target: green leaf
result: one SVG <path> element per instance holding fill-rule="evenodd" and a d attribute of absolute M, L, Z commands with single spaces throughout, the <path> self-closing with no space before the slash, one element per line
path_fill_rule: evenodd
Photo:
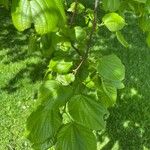
<path fill-rule="evenodd" d="M 103 106 L 103 105 L 91 97 L 90 96 L 80 95 L 76 95 L 71 98 L 71 99 L 68 103 L 68 111 L 69 113 L 76 122 L 85 126 L 85 127 L 89 127 L 87 128 L 95 130 L 100 130 L 104 128 L 106 124 L 104 120 L 104 115 L 108 113 L 106 109 Z"/>
<path fill-rule="evenodd" d="M 102 86 L 101 89 L 99 89 L 97 93 L 100 101 L 102 102 L 105 107 L 109 107 L 113 106 L 116 102 L 117 96 L 117 89 L 107 82 L 102 82 Z"/>
<path fill-rule="evenodd" d="M 110 102 L 110 106 L 111 105 L 115 104 L 117 97 L 117 89 L 110 84 L 109 82 L 103 81 L 102 84 L 103 89 L 105 93 L 108 97 L 110 101 L 109 104 Z"/>
<path fill-rule="evenodd" d="M 123 89 L 125 87 L 123 83 L 119 80 L 110 80 L 102 79 L 104 83 L 109 84 L 111 86 L 116 88 L 117 89 Z"/>
<path fill-rule="evenodd" d="M 55 32 L 59 26 L 64 24 L 65 20 L 65 15 L 61 1 L 62 0 L 14 0 L 12 6 L 12 16 L 13 22 L 15 26 L 19 31 L 23 31 L 31 26 L 31 23 L 34 23 L 35 28 L 37 33 L 41 34 L 45 34 L 51 32 Z"/>
<path fill-rule="evenodd" d="M 120 6 L 120 0 L 102 0 L 103 7 L 105 11 L 111 11 L 112 12 L 118 10 Z"/>
<path fill-rule="evenodd" d="M 57 131 L 61 125 L 62 120 L 59 113 L 58 112 L 53 106 L 52 102 L 47 102 L 46 105 L 38 107 L 38 109 L 34 112 L 32 113 L 28 119 L 27 126 L 27 128 L 29 131 L 30 132 L 28 136 L 29 140 L 34 144 L 33 147 L 46 147 L 50 146 L 51 148 L 53 142 L 51 142 L 52 138 L 56 135 Z"/>
<path fill-rule="evenodd" d="M 77 4 L 77 9 L 76 6 L 76 2 L 73 2 L 70 6 L 70 8 L 66 11 L 71 12 L 75 12 L 75 7 L 76 9 L 76 13 L 82 13 L 85 9 L 84 5 L 83 5 L 80 3 Z"/>
<path fill-rule="evenodd" d="M 40 46 L 42 54 L 46 57 L 50 57 L 53 53 L 55 50 L 56 45 L 57 41 L 57 37 L 55 33 L 53 32 L 46 34 L 42 36 L 41 35 Z"/>
<path fill-rule="evenodd" d="M 56 80 L 61 83 L 61 84 L 65 86 L 70 84 L 71 83 L 75 80 L 75 77 L 73 73 L 69 73 L 71 74 L 62 75 L 58 74 L 60 75 L 57 75 Z"/>
<path fill-rule="evenodd" d="M 50 102 L 52 101 L 54 106 L 56 106 L 56 108 L 57 108 L 63 105 L 69 100 L 73 93 L 73 91 L 71 87 L 72 86 L 62 86 L 58 81 L 52 80 L 48 80 L 47 82 L 46 80 L 40 88 L 39 93 L 39 97 L 40 103 L 42 100 L 42 103 L 46 102 L 46 104 L 48 100 Z"/>
<path fill-rule="evenodd" d="M 53 139 L 62 123 L 62 118 L 60 115 L 59 111 L 59 107 L 63 105 L 69 100 L 72 95 L 73 91 L 72 91 L 71 87 L 67 86 L 65 87 L 61 85 L 56 81 L 52 80 L 48 80 L 50 81 L 46 81 L 41 87 L 39 93 L 39 105 L 36 111 L 33 112 L 28 119 L 27 126 L 27 128 L 29 132 L 29 137 L 28 135 L 29 140 L 33 143 L 33 147 L 40 148 L 38 149 L 45 147 L 49 147 L 53 145 Z"/>
<path fill-rule="evenodd" d="M 58 4 L 60 0 L 32 0 L 30 1 L 32 16 L 35 28 L 37 33 L 41 34 L 45 34 L 49 32 L 55 32 L 57 29 L 59 22 L 60 24 L 60 18 L 61 20 L 62 24 L 64 20 L 63 19 L 59 9 L 56 5 L 61 6 Z"/>
<path fill-rule="evenodd" d="M 116 34 L 118 40 L 124 47 L 128 48 L 129 46 L 128 42 L 126 41 L 124 37 L 120 31 L 117 31 Z"/>
<path fill-rule="evenodd" d="M 85 128 L 84 127 L 74 123 L 70 123 L 63 126 L 63 127 L 59 132 L 57 137 L 56 150 L 96 150 L 96 139 L 93 133 L 89 129 Z"/>
<path fill-rule="evenodd" d="M 116 80 L 114 81 L 118 80 L 122 81 L 125 77 L 125 68 L 121 61 L 116 55 L 112 54 L 113 55 L 103 56 L 103 57 L 99 59 L 98 63 L 97 70 L 101 77 L 105 78 L 103 79 L 112 80 Z"/>
<path fill-rule="evenodd" d="M 77 41 L 81 42 L 85 39 L 87 35 L 86 36 L 86 31 L 81 27 L 80 26 L 76 26 L 75 28 L 74 26 L 75 32 L 75 36 Z"/>
<path fill-rule="evenodd" d="M 49 67 L 49 71 L 53 71 L 59 73 L 60 74 L 64 74 L 68 73 L 73 65 L 73 62 L 69 59 L 63 59 L 58 57 L 54 57 L 50 62 L 50 63 L 48 67 Z"/>
<path fill-rule="evenodd" d="M 28 0 L 13 0 L 12 3 L 12 11 L 11 9 L 12 20 L 15 27 L 20 31 L 24 31 L 26 29 L 30 28 L 32 21 L 32 17 L 31 10 L 30 1 Z"/>
<path fill-rule="evenodd" d="M 36 144 L 34 144 L 32 146 L 33 149 L 35 149 L 35 150 L 47 150 L 48 149 L 48 150 L 51 150 L 51 149 L 54 150 L 54 149 L 52 149 L 52 146 L 54 145 L 54 139 L 52 138 L 52 139 L 47 139 L 44 143 L 39 143 L 38 144 L 36 143 Z M 50 147 L 51 147 L 51 148 Z M 50 148 L 50 149 L 49 149 Z"/>
<path fill-rule="evenodd" d="M 106 27 L 112 32 L 118 31 L 122 29 L 125 25 L 126 24 L 124 18 L 122 18 L 119 14 L 115 13 L 109 13 L 105 15 L 102 19 L 103 22 Z"/>

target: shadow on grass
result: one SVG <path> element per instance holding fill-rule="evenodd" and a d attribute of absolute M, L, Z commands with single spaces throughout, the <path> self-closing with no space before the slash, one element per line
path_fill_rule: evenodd
<path fill-rule="evenodd" d="M 16 29 L 12 23 L 11 20 L 10 12 L 9 12 L 3 8 L 0 7 L 0 42 L 0 51 L 4 51 L 5 49 L 5 53 L 1 54 L 0 57 L 2 58 L 6 56 L 7 56 L 8 59 L 2 63 L 7 64 L 21 61 L 33 56 L 28 54 L 28 49 L 27 45 L 29 37 L 29 35 L 28 30 L 24 31 L 23 34 Z M 38 54 L 34 54 L 35 56 L 39 56 Z"/>
<path fill-rule="evenodd" d="M 29 83 L 30 81 L 32 85 L 34 83 L 37 81 L 42 81 L 47 65 L 48 64 L 40 62 L 38 63 L 31 63 L 27 64 L 25 68 L 21 69 L 13 78 L 9 80 L 7 84 L 3 87 L 2 86 L 1 90 L 7 91 L 9 94 L 13 92 L 17 92 L 15 91 L 22 87 L 21 83 L 17 81 L 20 81 L 22 79 L 29 79 Z"/>
<path fill-rule="evenodd" d="M 8 65 L 13 66 L 13 64 L 18 63 L 23 63 L 25 64 L 23 68 L 19 69 L 21 70 L 15 74 L 8 82 L 4 87 L 1 87 L 1 90 L 5 91 L 9 93 L 16 92 L 16 90 L 22 87 L 22 86 L 20 81 L 24 79 L 29 80 L 29 82 L 33 83 L 37 81 L 42 80 L 43 76 L 44 76 L 44 72 L 47 66 L 46 62 L 44 59 L 42 62 L 42 57 L 40 53 L 33 53 L 29 55 L 28 50 L 27 44 L 28 42 L 28 38 L 29 36 L 28 31 L 25 31 L 24 34 L 21 33 L 16 30 L 13 25 L 11 21 L 11 19 L 10 12 L 9 12 L 3 8 L 0 7 L 0 54 L 1 63 L 7 66 Z M 38 58 L 39 61 L 36 63 L 29 62 L 31 57 L 32 60 Z M 24 61 L 28 59 L 29 61 L 25 62 Z"/>

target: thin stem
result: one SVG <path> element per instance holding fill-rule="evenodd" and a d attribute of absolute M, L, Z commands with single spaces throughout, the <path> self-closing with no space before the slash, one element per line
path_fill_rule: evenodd
<path fill-rule="evenodd" d="M 77 52 L 79 56 L 83 56 L 82 55 L 78 48 L 76 47 L 75 46 L 71 41 L 71 45 L 76 52 Z"/>
<path fill-rule="evenodd" d="M 95 32 L 97 24 L 97 10 L 99 2 L 99 0 L 95 0 L 94 12 L 94 16 L 93 25 L 91 32 L 89 36 L 89 39 L 87 41 L 87 47 L 84 55 L 81 61 L 77 67 L 77 68 L 73 70 L 74 74 L 76 74 L 82 65 L 86 60 L 88 57 L 91 45 L 92 37 L 93 37 L 93 33 Z"/>

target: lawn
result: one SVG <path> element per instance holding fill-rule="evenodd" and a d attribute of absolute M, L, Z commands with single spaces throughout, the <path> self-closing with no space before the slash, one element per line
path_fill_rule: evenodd
<path fill-rule="evenodd" d="M 126 78 L 124 82 L 126 86 L 125 89 L 119 91 L 117 103 L 114 107 L 110 109 L 110 115 L 107 122 L 107 126 L 105 131 L 101 132 L 101 135 L 99 139 L 98 149 L 105 150 L 150 150 L 150 73 L 150 50 L 145 43 L 145 36 L 136 25 L 138 24 L 132 24 L 134 19 L 129 17 L 130 23 L 123 32 L 127 40 L 130 44 L 130 48 L 126 49 L 122 47 L 115 37 L 108 32 L 104 32 L 103 28 L 99 35 L 99 39 L 95 45 L 95 50 L 100 50 L 106 53 L 114 53 L 121 58 L 126 68 Z M 25 122 L 33 107 L 37 97 L 37 91 L 42 81 L 46 67 L 46 63 L 38 52 L 30 54 L 28 52 L 28 46 L 27 46 L 29 34 L 19 33 L 12 25 L 10 17 L 6 11 L 0 8 L 0 116 L 0 150 L 31 150 L 30 143 L 25 137 Z"/>

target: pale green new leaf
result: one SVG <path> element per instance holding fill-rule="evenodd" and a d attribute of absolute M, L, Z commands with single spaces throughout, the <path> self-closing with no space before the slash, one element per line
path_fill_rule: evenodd
<path fill-rule="evenodd" d="M 57 75 L 56 80 L 60 82 L 62 85 L 66 86 L 73 82 L 75 79 L 75 75 L 72 73 L 68 73 L 70 74 L 63 75 L 59 74 Z"/>
<path fill-rule="evenodd" d="M 120 6 L 120 0 L 102 0 L 103 7 L 105 11 L 113 11 L 111 12 L 118 10 Z"/>
<path fill-rule="evenodd" d="M 25 31 L 23 30 L 28 29 L 31 25 L 32 21 L 32 17 L 31 10 L 30 1 L 28 0 L 13 0 L 12 3 L 12 8 L 11 12 L 12 10 L 11 16 L 12 14 L 12 20 L 15 27 L 20 31 Z"/>
<path fill-rule="evenodd" d="M 54 57 L 50 62 L 48 68 L 49 66 L 49 71 L 53 71 L 56 72 L 60 74 L 64 74 L 68 73 L 73 65 L 73 62 L 69 59 L 63 59 L 59 57 Z"/>
<path fill-rule="evenodd" d="M 122 29 L 126 24 L 124 18 L 119 15 L 120 14 L 114 13 L 109 13 L 105 15 L 102 19 L 103 22 L 106 27 L 112 32 L 118 31 Z"/>
<path fill-rule="evenodd" d="M 82 126 L 75 123 L 71 123 L 64 125 L 59 132 L 57 137 L 56 150 L 96 150 L 96 139 L 94 135 L 91 130 L 87 129 Z"/>
<path fill-rule="evenodd" d="M 125 68 L 121 61 L 116 55 L 112 54 L 113 55 L 103 56 L 103 57 L 99 59 L 98 63 L 97 70 L 101 77 L 105 78 L 103 79 L 112 80 L 116 80 L 114 81 L 118 80 L 122 81 L 125 77 Z"/>
<path fill-rule="evenodd" d="M 86 36 L 86 31 L 84 30 L 85 29 L 79 26 L 75 26 L 77 27 L 74 27 L 76 40 L 80 42 L 84 40 L 85 39 L 87 35 Z"/>
<path fill-rule="evenodd" d="M 106 115 L 108 113 L 105 107 L 100 103 L 94 99 L 93 98 L 93 97 L 82 95 L 76 95 L 71 98 L 71 99 L 68 103 L 68 111 L 69 113 L 76 122 L 83 125 L 84 126 L 89 128 L 90 129 L 96 130 L 100 130 L 104 128 L 106 123 L 104 120 L 104 115 Z"/>
<path fill-rule="evenodd" d="M 85 9 L 84 5 L 80 3 L 77 4 L 77 9 L 76 6 L 76 2 L 73 2 L 70 6 L 70 8 L 66 11 L 71 12 L 75 12 L 76 10 L 76 13 L 82 13 Z"/>

